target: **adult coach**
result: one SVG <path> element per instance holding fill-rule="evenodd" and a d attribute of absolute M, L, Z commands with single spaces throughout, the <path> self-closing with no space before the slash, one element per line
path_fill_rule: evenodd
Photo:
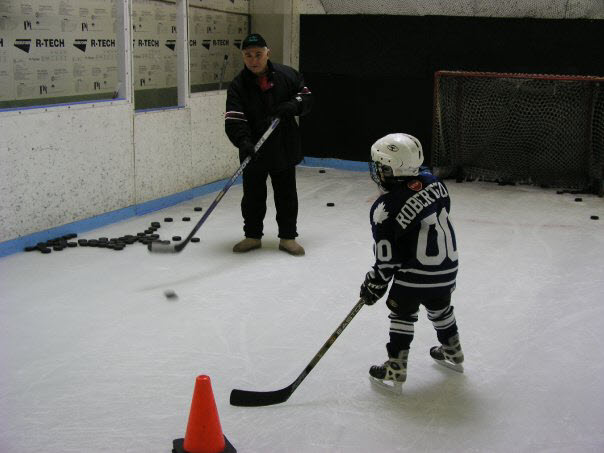
<path fill-rule="evenodd" d="M 243 69 L 233 80 L 227 92 L 225 123 L 225 131 L 230 140 L 239 150 L 240 162 L 254 152 L 254 145 L 267 129 L 274 117 L 281 118 L 281 122 L 243 172 L 243 197 L 241 203 L 245 238 L 233 247 L 233 252 L 240 253 L 260 248 L 263 234 L 263 223 L 266 212 L 267 179 L 270 175 L 273 189 L 280 249 L 296 256 L 304 255 L 304 248 L 296 242 L 297 232 L 298 199 L 296 186 L 295 167 L 302 159 L 300 137 L 295 117 L 307 114 L 311 110 L 312 94 L 305 85 L 302 75 L 292 68 L 269 61 L 270 50 L 260 34 L 249 34 L 242 43 Z"/>

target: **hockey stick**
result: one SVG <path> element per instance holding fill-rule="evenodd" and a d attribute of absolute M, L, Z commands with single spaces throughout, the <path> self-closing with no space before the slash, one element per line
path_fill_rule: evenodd
<path fill-rule="evenodd" d="M 250 155 L 245 158 L 238 169 L 228 181 L 207 210 L 183 242 L 176 245 L 167 244 L 163 242 L 152 242 L 148 244 L 148 251 L 155 253 L 178 253 L 182 251 L 190 241 L 229 189 L 240 175 L 253 157 Z M 268 138 L 280 122 L 280 118 L 275 118 L 271 123 L 269 127 L 258 141 L 254 147 L 254 153 L 257 153 L 259 149 Z"/>
<path fill-rule="evenodd" d="M 294 382 L 288 386 L 280 390 L 264 392 L 240 390 L 236 389 L 232 390 L 230 397 L 230 404 L 236 406 L 246 406 L 250 407 L 271 405 L 282 403 L 288 400 L 295 390 L 311 371 L 359 311 L 366 302 L 361 297 L 348 315 L 329 338 Z"/>

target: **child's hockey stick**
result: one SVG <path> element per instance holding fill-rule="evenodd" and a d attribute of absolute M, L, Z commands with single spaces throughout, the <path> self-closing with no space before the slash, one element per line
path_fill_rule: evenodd
<path fill-rule="evenodd" d="M 148 251 L 155 253 L 177 253 L 182 251 L 190 241 L 229 189 L 240 175 L 253 157 L 250 155 L 245 158 L 238 169 L 228 181 L 210 206 L 183 242 L 176 245 L 168 244 L 159 241 L 148 243 Z M 257 153 L 259 149 L 278 125 L 280 120 L 279 118 L 275 118 L 267 130 L 259 140 L 254 147 L 254 153 Z"/>
<path fill-rule="evenodd" d="M 240 390 L 235 389 L 231 391 L 230 400 L 230 404 L 237 406 L 263 406 L 277 404 L 287 401 L 293 393 L 331 346 L 366 302 L 361 297 L 352 310 L 329 338 L 294 382 L 287 387 L 280 390 L 263 392 Z"/>

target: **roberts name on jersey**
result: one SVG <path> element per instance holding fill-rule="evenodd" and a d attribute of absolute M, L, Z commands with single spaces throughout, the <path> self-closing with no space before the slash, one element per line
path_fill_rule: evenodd
<path fill-rule="evenodd" d="M 422 210 L 440 198 L 449 196 L 448 192 L 442 182 L 434 182 L 407 199 L 407 200 L 396 216 L 396 221 L 400 224 L 403 229 L 406 229 Z"/>
<path fill-rule="evenodd" d="M 391 296 L 398 298 L 410 294 L 430 297 L 441 297 L 454 291 L 458 264 L 457 249 L 454 230 L 450 217 L 450 200 L 448 191 L 444 183 L 427 171 L 423 171 L 417 177 L 406 182 L 379 197 L 371 208 L 370 217 L 375 244 L 374 248 L 376 260 L 372 273 L 387 282 L 395 278 L 390 291 Z"/>

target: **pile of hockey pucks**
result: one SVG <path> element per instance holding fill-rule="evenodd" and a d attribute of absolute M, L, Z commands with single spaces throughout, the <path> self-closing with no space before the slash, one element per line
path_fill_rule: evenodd
<path fill-rule="evenodd" d="M 44 242 L 40 242 L 33 246 L 28 246 L 23 249 L 27 252 L 39 251 L 45 255 L 54 251 L 61 251 L 67 248 L 84 247 L 106 248 L 112 250 L 118 251 L 123 250 L 126 246 L 138 243 L 146 245 L 154 241 L 159 241 L 161 236 L 155 232 L 162 227 L 160 222 L 151 222 L 150 226 L 146 229 L 133 235 L 127 235 L 113 238 L 103 237 L 96 239 L 78 239 L 77 242 L 71 240 L 79 236 L 74 233 L 51 239 Z M 173 241 L 181 241 L 181 236 L 173 236 Z M 199 238 L 192 238 L 191 242 L 200 242 Z M 167 217 L 164 220 L 168 222 L 173 222 L 172 218 Z M 190 221 L 190 217 L 183 217 L 182 221 Z M 202 210 L 201 206 L 193 209 L 198 212 Z M 168 245 L 171 241 L 162 241 Z"/>
<path fill-rule="evenodd" d="M 52 253 L 52 250 L 59 251 L 69 248 L 77 247 L 79 243 L 70 241 L 78 236 L 74 232 L 66 235 L 48 240 L 44 242 L 40 242 L 33 246 L 28 246 L 23 249 L 27 252 L 35 251 L 39 251 L 44 254 Z"/>

